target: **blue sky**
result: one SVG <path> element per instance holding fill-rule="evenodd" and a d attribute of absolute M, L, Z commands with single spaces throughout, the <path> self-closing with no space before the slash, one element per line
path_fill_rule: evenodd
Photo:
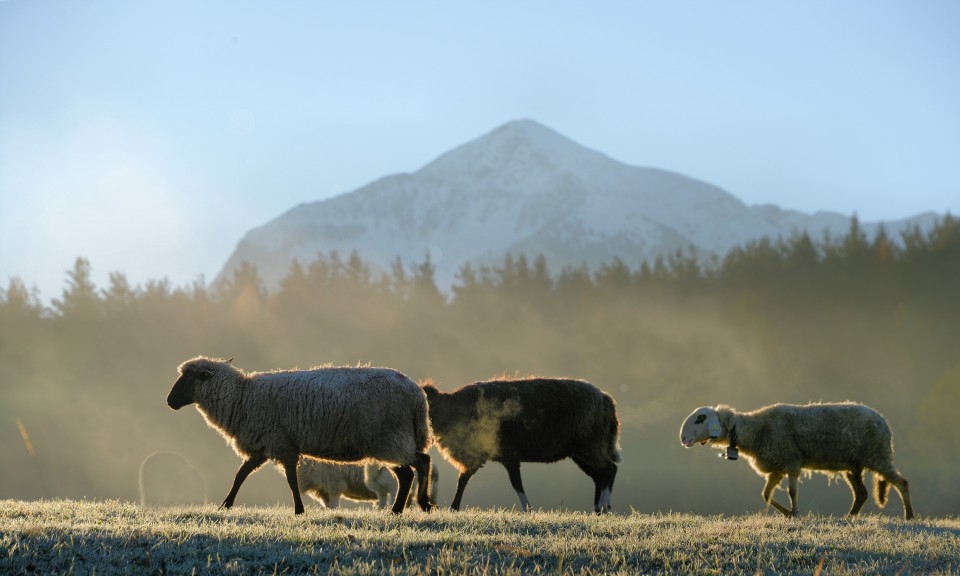
<path fill-rule="evenodd" d="M 100 287 L 111 271 L 123 271 L 134 284 L 167 277 L 175 286 L 215 276 L 243 233 L 297 205 L 350 191 L 388 174 L 414 171 L 442 153 L 516 118 L 532 118 L 583 144 L 629 164 L 673 170 L 718 185 L 750 204 L 770 203 L 807 212 L 832 210 L 868 221 L 901 218 L 927 211 L 960 212 L 960 1 L 945 1 L 661 2 L 194 2 L 0 0 L 0 286 L 16 275 L 39 288 L 44 299 L 59 296 L 75 257 L 90 258 Z"/>

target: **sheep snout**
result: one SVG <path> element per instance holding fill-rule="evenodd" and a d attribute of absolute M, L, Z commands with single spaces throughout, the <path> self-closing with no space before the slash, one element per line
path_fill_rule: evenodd
<path fill-rule="evenodd" d="M 688 448 L 692 447 L 696 444 L 704 445 L 707 443 L 707 439 L 702 440 L 698 440 L 694 438 L 689 438 L 681 437 L 680 441 L 683 447 Z"/>
<path fill-rule="evenodd" d="M 170 408 L 177 410 L 194 402 L 195 388 L 196 384 L 194 379 L 187 375 L 183 375 L 176 381 L 167 397 L 167 403 Z"/>

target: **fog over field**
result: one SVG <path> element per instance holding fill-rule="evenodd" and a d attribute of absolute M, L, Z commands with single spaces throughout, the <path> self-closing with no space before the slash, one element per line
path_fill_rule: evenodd
<path fill-rule="evenodd" d="M 726 403 L 745 411 L 775 402 L 861 401 L 885 414 L 894 432 L 897 465 L 909 480 L 918 514 L 958 514 L 960 502 L 954 490 L 960 469 L 952 456 L 960 427 L 950 413 L 960 393 L 958 290 L 960 286 L 960 225 L 948 216 L 929 233 L 906 237 L 902 249 L 882 237 L 866 238 L 853 222 L 847 236 L 826 242 L 804 238 L 751 244 L 728 254 L 716 268 L 699 268 L 695 257 L 679 255 L 633 271 L 614 261 L 593 274 L 570 267 L 554 278 L 545 275 L 543 260 L 507 257 L 500 265 L 472 272 L 469 266 L 449 297 L 433 284 L 430 260 L 400 266 L 392 276 L 375 276 L 359 257 L 325 256 L 304 267 L 293 266 L 280 291 L 266 292 L 250 266 L 215 291 L 199 286 L 174 288 L 160 281 L 132 288 L 119 273 L 106 288 L 90 283 L 90 262 L 79 260 L 54 308 L 44 308 L 14 281 L 0 298 L 0 412 L 6 431 L 0 439 L 8 464 L 0 470 L 0 496 L 17 498 L 86 497 L 138 500 L 138 470 L 155 451 L 179 453 L 204 480 L 184 481 L 184 467 L 171 467 L 171 481 L 193 491 L 188 500 L 220 502 L 241 462 L 193 409 L 172 412 L 164 402 L 181 362 L 199 354 L 228 358 L 247 371 L 332 364 L 391 366 L 418 380 L 431 379 L 444 390 L 500 374 L 577 377 L 591 381 L 615 397 L 622 424 L 623 461 L 614 489 L 614 510 L 742 513 L 759 509 L 762 483 L 744 461 L 724 462 L 709 448 L 682 449 L 678 437 L 680 423 L 696 406 Z M 526 492 L 535 507 L 586 510 L 592 507 L 592 482 L 571 463 L 523 465 Z M 512 507 L 517 503 L 503 468 L 491 462 L 470 483 L 463 505 Z M 847 487 L 818 475 L 802 482 L 801 510 L 828 514 L 844 514 L 852 499 Z M 286 483 L 274 470 L 262 470 L 243 485 L 239 503 L 289 502 Z M 440 472 L 440 504 L 450 504 L 455 484 L 455 471 L 434 451 Z M 899 515 L 900 500 L 892 495 L 889 514 Z"/>

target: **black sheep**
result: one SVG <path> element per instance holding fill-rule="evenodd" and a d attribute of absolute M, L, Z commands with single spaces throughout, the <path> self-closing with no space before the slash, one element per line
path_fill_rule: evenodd
<path fill-rule="evenodd" d="M 520 462 L 555 462 L 569 457 L 595 482 L 594 511 L 601 513 L 610 509 L 613 483 L 621 457 L 619 446 L 619 422 L 613 398 L 585 380 L 530 378 L 514 380 L 494 380 L 466 385 L 450 393 L 443 393 L 430 383 L 423 384 L 429 403 L 429 414 L 436 442 L 444 456 L 460 473 L 452 509 L 459 510 L 464 489 L 471 476 L 488 460 L 500 462 L 506 469 L 524 511 L 531 509 L 521 482 Z"/>

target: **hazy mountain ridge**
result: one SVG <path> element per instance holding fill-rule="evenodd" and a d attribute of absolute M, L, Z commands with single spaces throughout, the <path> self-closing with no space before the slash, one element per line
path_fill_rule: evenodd
<path fill-rule="evenodd" d="M 668 171 L 627 165 L 582 146 L 531 120 L 507 123 L 488 134 L 445 153 L 416 172 L 386 176 L 352 192 L 322 201 L 302 204 L 245 235 L 219 275 L 221 279 L 244 261 L 256 265 L 267 286 L 275 286 L 288 272 L 293 258 L 305 264 L 334 249 L 344 255 L 355 249 L 367 261 L 386 271 L 398 255 L 407 265 L 421 261 L 429 250 L 436 267 L 437 282 L 443 289 L 451 285 L 460 266 L 467 262 L 482 264 L 499 263 L 507 253 L 544 254 L 554 272 L 566 264 L 595 266 L 618 257 L 631 267 L 692 245 L 702 254 L 722 255 L 734 246 L 763 237 L 787 236 L 801 229 L 818 238 L 826 231 L 839 236 L 849 229 L 849 216 L 824 211 L 811 215 L 767 205 L 749 206 L 716 186 Z M 928 213 L 894 222 L 862 223 L 864 231 L 872 236 L 882 224 L 891 236 L 915 224 L 927 231 L 938 215 Z"/>

